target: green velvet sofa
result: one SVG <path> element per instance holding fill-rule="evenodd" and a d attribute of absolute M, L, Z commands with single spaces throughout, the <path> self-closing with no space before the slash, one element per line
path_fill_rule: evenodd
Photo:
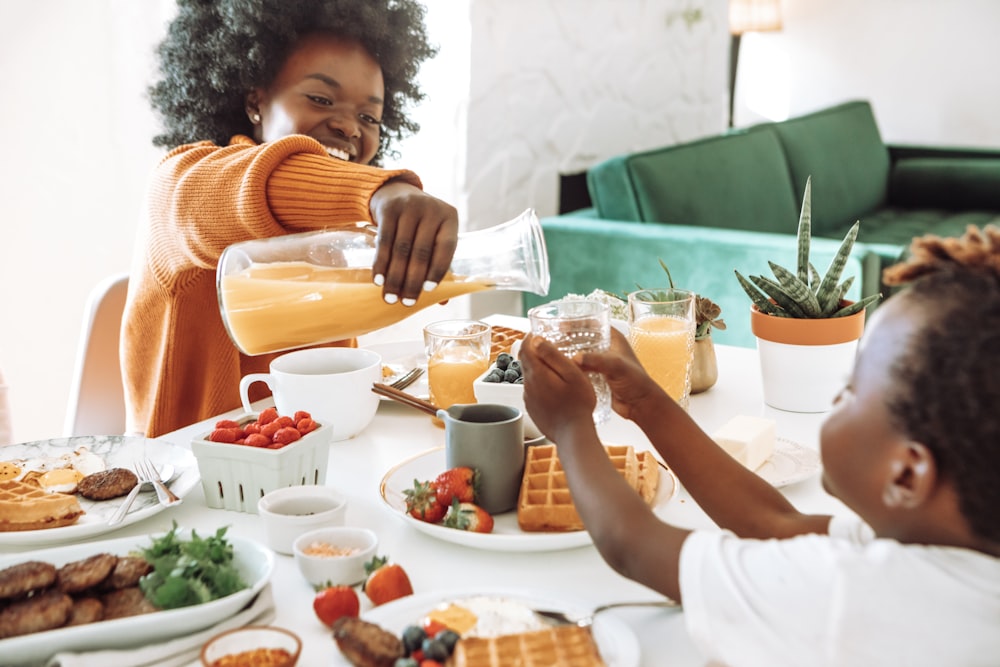
<path fill-rule="evenodd" d="M 794 268 L 796 227 L 807 177 L 812 177 L 813 260 L 822 274 L 850 226 L 860 219 L 859 239 L 843 277 L 857 276 L 850 297 L 886 291 L 880 281 L 881 269 L 903 257 L 912 237 L 924 234 L 959 235 L 968 224 L 982 225 L 1000 216 L 1000 150 L 885 145 L 868 102 L 853 101 L 784 121 L 766 123 L 687 143 L 613 157 L 590 168 L 586 175 L 592 207 L 542 220 L 549 256 L 552 282 L 548 298 L 525 294 L 524 309 L 569 294 L 586 294 L 598 288 L 620 293 L 667 284 L 658 259 L 669 265 L 675 284 L 707 296 L 721 305 L 728 330 L 713 332 L 716 342 L 750 347 L 756 344 L 749 329 L 749 300 L 735 278 L 734 269 L 745 275 L 768 273 L 768 260 Z"/>

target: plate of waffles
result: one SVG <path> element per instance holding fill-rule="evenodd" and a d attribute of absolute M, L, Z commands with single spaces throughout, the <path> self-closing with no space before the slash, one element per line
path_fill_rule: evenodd
<path fill-rule="evenodd" d="M 572 625 L 553 626 L 532 612 L 532 608 L 554 609 L 574 615 L 586 615 L 594 605 L 568 603 L 557 596 L 513 590 L 499 589 L 473 592 L 457 589 L 410 595 L 379 606 L 361 615 L 363 619 L 399 636 L 408 625 L 420 625 L 427 616 L 463 631 L 449 662 L 457 667 L 504 667 L 521 663 L 521 656 L 529 654 L 536 660 L 532 663 L 554 667 L 638 667 L 641 653 L 637 636 L 623 621 L 611 614 L 598 615 L 589 628 Z M 333 663 L 337 667 L 345 667 L 351 664 L 337 651 Z"/>
<path fill-rule="evenodd" d="M 587 546 L 593 543 L 572 503 L 554 445 L 546 443 L 527 447 L 525 469 L 517 510 L 494 515 L 494 527 L 491 533 L 468 532 L 418 520 L 406 512 L 404 490 L 412 488 L 414 479 L 431 480 L 446 469 L 444 446 L 430 449 L 396 465 L 386 472 L 380 484 L 380 494 L 387 508 L 417 530 L 439 539 L 469 547 L 493 551 L 530 552 L 556 551 Z M 672 472 L 660 466 L 651 451 L 638 451 L 628 445 L 605 445 L 610 458 L 619 471 L 655 512 L 667 506 L 676 493 L 677 484 Z"/>
<path fill-rule="evenodd" d="M 121 523 L 111 526 L 108 521 L 125 500 L 127 489 L 120 495 L 104 500 L 89 499 L 73 490 L 80 477 L 96 472 L 118 468 L 133 469 L 136 459 L 149 458 L 158 468 L 173 467 L 174 475 L 169 484 L 172 491 L 181 499 L 201 482 L 197 463 L 191 451 L 166 441 L 133 436 L 75 436 L 13 444 L 0 448 L 0 547 L 50 545 L 70 543 L 107 533 L 150 517 L 166 509 L 153 493 L 138 493 L 129 512 Z M 53 477 L 60 481 L 72 480 L 68 485 L 56 484 L 46 489 L 39 483 Z"/>

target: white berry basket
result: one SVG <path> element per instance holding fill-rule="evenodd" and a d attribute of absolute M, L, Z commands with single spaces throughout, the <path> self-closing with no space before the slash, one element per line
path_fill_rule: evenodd
<path fill-rule="evenodd" d="M 221 443 L 208 440 L 211 431 L 192 441 L 192 449 L 197 461 L 207 506 L 211 508 L 232 510 L 257 514 L 258 500 L 268 492 L 285 487 L 299 485 L 324 485 L 326 480 L 332 429 L 330 425 L 323 425 L 298 440 L 279 449 L 262 448 L 231 443 Z M 247 414 L 235 420 L 241 424 L 256 420 L 257 414 Z"/>

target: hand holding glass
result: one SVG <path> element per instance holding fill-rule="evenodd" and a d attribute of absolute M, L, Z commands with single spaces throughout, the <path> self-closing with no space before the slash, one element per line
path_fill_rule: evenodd
<path fill-rule="evenodd" d="M 570 359 L 581 352 L 604 351 L 610 349 L 610 310 L 606 304 L 590 301 L 558 301 L 532 308 L 528 313 L 532 334 L 541 336 L 552 343 Z M 611 393 L 604 377 L 599 373 L 588 373 L 597 401 L 593 414 L 595 424 L 604 423 L 611 417 Z"/>

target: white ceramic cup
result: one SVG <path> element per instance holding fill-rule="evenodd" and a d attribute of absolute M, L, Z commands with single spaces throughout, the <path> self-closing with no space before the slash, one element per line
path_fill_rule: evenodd
<path fill-rule="evenodd" d="M 269 546 L 276 552 L 289 555 L 293 554 L 293 544 L 300 535 L 321 528 L 344 525 L 347 503 L 346 497 L 332 488 L 318 485 L 298 485 L 287 487 L 283 487 L 267 493 L 259 499 L 257 509 L 262 521 Z"/>
<path fill-rule="evenodd" d="M 374 417 L 379 403 L 379 396 L 371 391 L 373 383 L 380 381 L 382 359 L 378 353 L 366 349 L 330 347 L 294 351 L 275 358 L 270 364 L 268 373 L 247 374 L 240 381 L 240 393 L 244 411 L 253 412 L 248 396 L 249 387 L 255 382 L 263 382 L 271 389 L 278 414 L 292 416 L 299 410 L 308 411 L 317 423 L 332 425 L 332 441 L 338 441 L 352 438 L 367 427 Z"/>

